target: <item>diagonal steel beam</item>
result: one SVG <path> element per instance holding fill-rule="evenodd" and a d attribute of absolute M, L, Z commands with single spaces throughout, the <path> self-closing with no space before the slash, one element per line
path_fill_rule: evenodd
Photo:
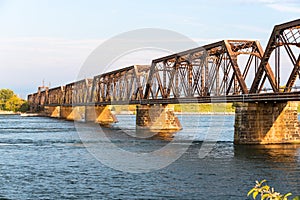
<path fill-rule="evenodd" d="M 278 85 L 275 81 L 275 77 L 273 81 L 272 78 L 273 80 L 271 73 L 267 68 L 267 64 L 272 52 L 277 48 L 277 40 L 283 32 L 285 30 L 290 28 L 297 27 L 300 25 L 300 19 L 274 26 L 273 30 L 268 43 L 265 51 L 261 60 L 261 62 L 259 66 L 250 90 L 250 93 L 256 93 L 258 92 L 258 88 L 263 76 L 265 70 L 266 72 L 274 92 L 278 92 L 279 90 L 278 86 L 274 88 L 274 85 Z"/>
<path fill-rule="evenodd" d="M 248 94 L 248 91 L 247 86 L 240 70 L 237 62 L 237 58 L 234 54 L 228 41 L 229 40 L 224 40 L 224 44 L 226 48 L 227 53 L 229 56 L 229 58 L 233 68 L 235 74 L 241 88 L 243 94 Z"/>
<path fill-rule="evenodd" d="M 297 60 L 292 71 L 290 76 L 289 77 L 288 82 L 287 80 L 286 86 L 284 90 L 284 92 L 291 92 L 291 90 L 294 84 L 299 73 L 300 67 L 300 55 L 299 55 Z"/>

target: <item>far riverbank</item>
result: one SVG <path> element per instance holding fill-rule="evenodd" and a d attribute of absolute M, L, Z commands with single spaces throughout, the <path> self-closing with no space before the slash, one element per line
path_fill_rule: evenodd
<path fill-rule="evenodd" d="M 19 115 L 20 113 L 19 112 L 7 111 L 0 110 L 0 115 Z"/>

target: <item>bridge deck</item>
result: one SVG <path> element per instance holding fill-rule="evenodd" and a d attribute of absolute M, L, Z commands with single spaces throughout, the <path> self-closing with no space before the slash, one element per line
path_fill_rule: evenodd
<path fill-rule="evenodd" d="M 188 104 L 193 103 L 191 104 L 200 103 L 219 103 L 248 102 L 270 102 L 293 101 L 300 101 L 300 91 L 296 92 L 284 93 L 275 93 L 253 94 L 237 95 L 227 96 L 223 96 L 201 97 L 170 98 L 164 99 L 144 99 L 140 100 L 120 101 L 115 101 L 93 102 L 84 103 L 64 104 L 45 104 L 45 106 L 93 106 L 98 105 L 96 106 L 113 105 L 144 105 L 151 104 L 149 105 L 156 104 Z"/>

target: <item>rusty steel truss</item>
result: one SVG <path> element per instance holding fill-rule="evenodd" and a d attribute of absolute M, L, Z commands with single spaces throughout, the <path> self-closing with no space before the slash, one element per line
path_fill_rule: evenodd
<path fill-rule="evenodd" d="M 151 66 L 143 65 L 136 65 L 98 75 L 91 79 L 85 79 L 62 86 L 54 88 L 39 88 L 38 92 L 33 94 L 28 95 L 28 100 L 33 110 L 39 109 L 44 105 L 88 105 L 95 104 L 99 105 L 120 104 L 147 104 L 211 102 L 213 99 L 218 102 L 240 101 L 295 100 L 300 100 L 300 93 L 294 90 L 295 83 L 300 74 L 300 20 L 296 20 L 290 22 L 275 26 L 272 33 L 265 51 L 264 52 L 258 40 L 224 40 L 157 59 L 152 61 Z M 280 61 L 282 57 L 280 49 L 284 49 L 291 64 L 286 64 L 282 65 Z M 290 68 L 291 72 L 286 81 L 282 79 L 281 70 L 284 68 Z M 271 58 L 275 60 L 273 67 L 269 63 Z M 269 92 L 265 89 L 269 87 Z"/>
<path fill-rule="evenodd" d="M 135 65 L 129 67 L 114 71 L 99 75 L 94 77 L 93 82 L 91 89 L 91 95 L 88 102 L 102 102 L 121 101 L 125 101 L 138 100 L 143 98 L 144 90 L 148 77 L 150 66 L 146 65 Z"/>
<path fill-rule="evenodd" d="M 260 59 L 263 55 L 263 51 L 258 41 L 244 40 L 224 40 L 219 42 L 218 42 L 194 49 L 164 57 L 153 61 L 152 64 L 146 89 L 144 99 L 172 98 L 193 97 L 199 97 L 244 94 L 249 94 L 248 88 L 250 87 L 245 81 L 248 77 L 251 66 L 256 73 Z M 269 80 L 273 82 L 274 80 L 273 74 L 271 69 L 268 65 L 266 68 L 270 76 L 268 76 Z M 238 57 L 241 55 L 246 55 L 242 64 L 238 64 Z"/>
<path fill-rule="evenodd" d="M 276 90 L 273 92 L 278 92 L 280 86 L 281 80 L 282 82 L 280 72 L 283 67 L 291 67 L 292 71 L 288 79 L 284 84 L 285 88 L 284 87 L 284 92 L 290 92 L 295 82 L 297 77 L 299 77 L 300 55 L 299 53 L 300 41 L 300 19 L 275 26 L 273 30 L 264 54 L 261 60 L 261 62 L 250 90 L 250 93 L 259 93 L 262 87 L 258 86 L 264 84 L 264 73 L 268 65 L 269 60 L 271 57 L 272 52 L 275 54 L 274 59 L 275 75 L 271 75 L 275 77 Z M 281 55 L 280 50 L 282 46 L 286 52 L 291 62 L 290 66 L 281 66 Z"/>

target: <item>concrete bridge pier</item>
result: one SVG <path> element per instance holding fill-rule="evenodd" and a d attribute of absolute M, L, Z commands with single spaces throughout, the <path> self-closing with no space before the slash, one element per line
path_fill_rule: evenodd
<path fill-rule="evenodd" d="M 62 106 L 64 105 L 60 106 L 60 118 L 66 119 L 67 120 L 76 121 L 80 121 L 84 122 L 85 120 L 85 106 L 71 106 L 73 105 L 67 106 Z"/>
<path fill-rule="evenodd" d="M 43 110 L 44 114 L 48 117 L 59 118 L 61 117 L 61 106 L 44 106 L 44 112 Z"/>
<path fill-rule="evenodd" d="M 86 106 L 85 109 L 85 121 L 88 122 L 93 122 L 98 123 L 103 126 L 109 126 L 114 123 L 118 122 L 117 118 L 116 117 L 111 111 L 111 106 Z"/>
<path fill-rule="evenodd" d="M 111 106 L 74 106 L 70 105 L 66 106 L 65 105 L 62 105 L 58 106 L 45 106 L 44 109 L 43 114 L 46 116 L 56 118 L 60 118 L 72 121 L 92 122 L 99 123 L 99 124 L 104 126 L 108 126 L 113 123 L 117 123 L 117 119 L 114 114 L 112 114 L 111 110 Z"/>
<path fill-rule="evenodd" d="M 260 102 L 256 103 L 237 103 L 236 105 L 234 133 L 234 144 L 273 144 L 296 143 L 300 143 L 300 127 L 298 119 L 298 111 L 297 113 L 298 102 Z"/>
<path fill-rule="evenodd" d="M 136 108 L 136 128 L 139 130 L 148 130 L 152 132 L 174 132 L 182 129 L 179 119 L 175 116 L 174 111 L 174 106 L 168 105 L 137 105 Z"/>

